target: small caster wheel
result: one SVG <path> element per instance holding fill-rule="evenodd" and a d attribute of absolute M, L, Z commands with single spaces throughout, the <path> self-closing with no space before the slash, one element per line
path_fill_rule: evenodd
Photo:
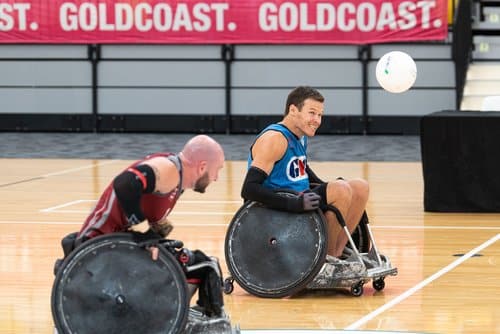
<path fill-rule="evenodd" d="M 363 282 L 355 284 L 351 287 L 351 294 L 354 296 L 358 297 L 362 295 L 363 293 Z"/>
<path fill-rule="evenodd" d="M 374 280 L 372 284 L 374 289 L 378 291 L 380 291 L 384 289 L 385 287 L 385 283 L 384 278 L 379 278 L 375 280 Z"/>
<path fill-rule="evenodd" d="M 224 280 L 223 289 L 224 293 L 227 294 L 231 294 L 233 292 L 234 288 L 233 279 L 231 278 L 227 278 Z"/>

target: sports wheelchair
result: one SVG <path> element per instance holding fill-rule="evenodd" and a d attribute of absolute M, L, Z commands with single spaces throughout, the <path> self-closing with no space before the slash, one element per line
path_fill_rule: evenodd
<path fill-rule="evenodd" d="M 366 211 L 354 232 L 350 234 L 341 214 L 334 206 L 328 206 L 333 211 L 348 237 L 348 244 L 344 252 L 347 261 L 356 264 L 361 270 L 356 274 L 342 272 L 331 266 L 332 270 L 323 272 L 327 262 L 327 237 L 326 219 L 320 209 L 299 214 L 269 209 L 259 202 L 247 201 L 240 208 L 234 216 L 226 232 L 225 245 L 225 256 L 227 265 L 231 275 L 224 280 L 224 293 L 229 294 L 234 290 L 234 280 L 245 290 L 252 295 L 269 298 L 279 298 L 293 295 L 304 289 L 327 289 L 348 288 L 353 296 L 360 296 L 364 293 L 363 285 L 371 280 L 375 290 L 379 291 L 384 289 L 386 275 L 397 275 L 397 268 L 393 268 L 388 258 L 379 252 L 370 229 Z M 283 196 L 295 196 L 295 193 L 279 192 Z"/>
<path fill-rule="evenodd" d="M 198 308 L 190 307 L 190 296 L 186 275 L 190 272 L 204 268 L 212 270 L 218 275 L 221 289 L 222 281 L 219 267 L 215 257 L 206 262 L 192 263 L 191 258 L 193 253 L 184 247 L 182 241 L 162 239 L 137 239 L 137 234 L 125 232 L 98 236 L 83 243 L 67 254 L 64 260 L 57 260 L 54 271 L 56 275 L 52 289 L 51 302 L 52 313 L 57 333 L 63 334 L 76 333 L 118 333 L 122 334 L 133 333 L 182 333 L 191 334 L 200 333 L 235 334 L 240 332 L 238 327 L 231 327 L 229 319 L 225 314 L 214 316 L 208 315 Z M 147 247 L 156 246 L 159 251 L 158 259 L 153 261 Z M 67 252 L 67 237 L 63 241 L 63 249 Z M 75 234 L 70 234 L 69 240 L 74 240 Z"/>

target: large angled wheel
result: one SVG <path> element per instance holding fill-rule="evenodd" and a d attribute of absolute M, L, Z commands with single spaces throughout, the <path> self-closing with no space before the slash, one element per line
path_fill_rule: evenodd
<path fill-rule="evenodd" d="M 135 243 L 129 233 L 115 233 L 94 238 L 84 243 L 66 258 L 57 274 L 52 291 L 51 304 L 54 321 L 59 334 L 80 333 L 106 334 L 113 333 L 127 334 L 146 333 L 180 333 L 184 328 L 187 320 L 189 304 L 185 275 L 177 261 L 167 250 L 159 245 L 159 257 L 157 261 L 153 261 L 149 252 Z"/>
<path fill-rule="evenodd" d="M 242 288 L 251 294 L 261 297 L 279 298 L 292 295 L 301 290 L 315 277 L 325 260 L 327 249 L 327 235 L 325 219 L 320 210 L 299 214 L 272 210 L 256 202 L 246 202 L 234 216 L 226 234 L 225 245 L 226 262 L 232 276 Z"/>

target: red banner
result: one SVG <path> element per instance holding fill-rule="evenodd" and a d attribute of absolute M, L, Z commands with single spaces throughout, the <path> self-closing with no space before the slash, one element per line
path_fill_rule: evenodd
<path fill-rule="evenodd" d="M 227 1 L 219 0 L 121 0 L 117 1 L 31 0 L 18 1 L 0 0 L 0 43 L 151 43 L 174 44 L 213 44 L 276 43 L 300 44 L 304 43 L 319 44 L 363 44 L 401 41 L 444 40 L 447 35 L 447 0 L 397 0 L 393 1 L 373 0 L 312 0 L 308 1 L 250 0 Z"/>

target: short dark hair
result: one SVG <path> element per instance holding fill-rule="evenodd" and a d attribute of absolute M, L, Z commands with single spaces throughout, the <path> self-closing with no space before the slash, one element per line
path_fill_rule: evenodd
<path fill-rule="evenodd" d="M 312 99 L 319 102 L 323 103 L 324 99 L 323 95 L 317 90 L 311 87 L 307 86 L 298 86 L 292 90 L 289 94 L 287 98 L 285 110 L 285 116 L 288 115 L 290 106 L 295 105 L 300 111 L 303 107 L 305 99 Z"/>

